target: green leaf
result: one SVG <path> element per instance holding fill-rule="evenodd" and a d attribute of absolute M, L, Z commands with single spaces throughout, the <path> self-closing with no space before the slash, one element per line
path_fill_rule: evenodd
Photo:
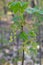
<path fill-rule="evenodd" d="M 29 49 L 31 54 L 34 55 L 38 54 L 37 53 L 37 50 L 31 47 L 30 49 Z"/>
<path fill-rule="evenodd" d="M 26 11 L 27 13 L 32 14 L 39 11 L 38 9 L 34 8 L 27 8 Z"/>
<path fill-rule="evenodd" d="M 24 32 L 20 33 L 20 38 L 24 40 L 27 40 L 28 39 L 28 35 Z"/>
<path fill-rule="evenodd" d="M 22 16 L 15 15 L 12 20 L 15 22 L 18 21 L 20 24 L 20 20 L 22 20 Z"/>
<path fill-rule="evenodd" d="M 36 33 L 34 31 L 30 31 L 29 34 L 29 36 L 34 37 L 36 37 Z"/>
<path fill-rule="evenodd" d="M 27 13 L 32 14 L 36 13 L 41 14 L 43 14 L 43 11 L 39 10 L 41 9 L 33 8 L 27 8 L 26 11 Z"/>
<path fill-rule="evenodd" d="M 42 15 L 43 15 L 43 11 L 41 10 L 38 12 Z"/>
<path fill-rule="evenodd" d="M 22 13 L 24 12 L 28 5 L 28 2 L 22 2 L 18 1 L 16 2 L 10 2 L 9 5 L 9 9 L 13 11 L 15 13 L 19 12 L 18 11 Z"/>
<path fill-rule="evenodd" d="M 19 24 L 20 23 L 19 19 L 20 21 L 20 16 L 14 16 L 12 20 L 13 20 L 15 24 Z"/>
<path fill-rule="evenodd" d="M 35 49 L 37 49 L 37 45 L 39 45 L 35 42 L 32 42 L 32 47 Z"/>

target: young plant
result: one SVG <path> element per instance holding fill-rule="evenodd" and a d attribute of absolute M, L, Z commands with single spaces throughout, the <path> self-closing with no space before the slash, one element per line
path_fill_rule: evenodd
<path fill-rule="evenodd" d="M 11 28 L 14 34 L 14 43 L 15 43 L 15 39 L 17 41 L 17 50 L 19 45 L 19 40 L 21 40 L 22 41 L 22 44 L 21 47 L 19 51 L 21 51 L 22 50 L 23 55 L 22 55 L 22 65 L 24 65 L 24 52 L 26 52 L 29 53 L 29 51 L 36 54 L 37 53 L 36 32 L 35 32 L 36 27 L 35 28 L 34 27 L 33 28 L 29 30 L 29 33 L 27 33 L 24 31 L 24 26 L 26 26 L 26 25 L 30 25 L 26 23 L 25 19 L 24 19 L 24 14 L 26 12 L 30 14 L 34 14 L 36 16 L 36 13 L 37 15 L 43 14 L 43 11 L 40 11 L 39 9 L 36 8 L 28 8 L 28 2 L 21 2 L 21 1 L 17 1 L 17 2 L 15 1 L 15 2 L 11 2 L 9 3 L 9 9 L 14 13 L 14 17 L 13 20 L 14 21 L 13 24 L 11 25 Z M 27 48 L 28 46 L 32 46 L 29 49 Z M 18 58 L 18 52 L 17 52 L 17 58 Z M 18 31 L 18 34 L 17 34 Z M 35 23 L 36 24 L 36 22 Z M 12 37 L 11 38 L 12 39 Z M 38 14 L 37 13 L 38 13 Z M 36 18 L 36 17 L 35 17 Z M 42 17 L 41 18 L 42 18 Z M 40 19 L 40 18 L 39 18 Z M 41 19 L 42 20 L 42 19 Z M 16 37 L 15 36 L 16 36 Z M 17 39 L 17 40 L 16 39 Z"/>

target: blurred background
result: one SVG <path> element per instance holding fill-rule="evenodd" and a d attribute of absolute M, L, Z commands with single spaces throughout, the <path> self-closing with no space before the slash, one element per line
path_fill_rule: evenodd
<path fill-rule="evenodd" d="M 18 61 L 18 63 L 16 63 L 17 59 L 15 59 L 15 58 L 17 54 L 17 46 L 18 45 L 14 44 L 14 40 L 11 42 L 9 42 L 11 33 L 13 37 L 13 33 L 10 27 L 13 22 L 12 19 L 14 16 L 14 15 L 10 10 L 9 12 L 8 6 L 8 2 L 12 1 L 16 1 L 14 0 L 0 0 L 0 65 L 21 65 L 21 61 Z M 25 52 L 25 58 L 24 65 L 43 65 L 43 24 L 41 25 L 40 26 L 38 29 L 37 42 L 41 43 L 37 46 L 38 53 L 37 51 L 37 56 L 33 58 L 31 58 L 35 55 L 30 56 L 32 55 L 27 55 Z M 39 9 L 43 10 L 43 0 L 23 0 L 24 1 L 28 1 L 29 3 L 29 7 L 35 8 L 33 7 L 37 6 Z M 24 16 L 26 17 L 26 21 L 29 25 L 31 30 L 31 26 L 33 25 L 32 22 L 32 18 L 31 20 L 32 16 L 33 15 L 28 15 L 26 12 Z M 21 55 L 23 54 L 19 54 L 19 55 L 21 59 Z M 25 30 L 27 31 L 26 28 Z M 19 0 L 15 0 L 17 1 Z M 34 63 L 33 61 L 34 59 Z M 20 41 L 20 43 L 21 43 L 21 42 Z M 21 1 L 22 1 L 22 0 L 21 0 Z"/>

